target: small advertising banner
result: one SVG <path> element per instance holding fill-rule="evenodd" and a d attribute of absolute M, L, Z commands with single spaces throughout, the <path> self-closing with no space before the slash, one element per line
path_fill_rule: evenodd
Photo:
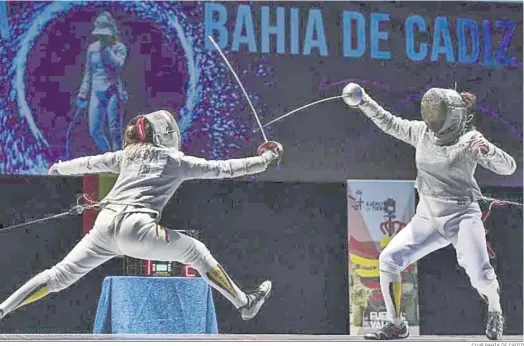
<path fill-rule="evenodd" d="M 386 311 L 379 280 L 379 254 L 397 233 L 401 231 L 414 215 L 415 211 L 415 193 L 413 181 L 350 180 L 347 183 L 348 213 L 349 269 L 350 335 L 360 335 L 382 327 L 386 322 Z M 413 263 L 402 274 L 402 317 L 409 323 L 411 335 L 419 335 L 419 319 L 417 273 L 417 266 Z"/>

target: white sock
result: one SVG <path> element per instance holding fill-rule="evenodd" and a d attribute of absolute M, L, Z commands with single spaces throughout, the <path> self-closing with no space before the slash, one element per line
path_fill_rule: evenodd
<path fill-rule="evenodd" d="M 392 273 L 380 271 L 380 283 L 382 295 L 383 295 L 386 307 L 388 321 L 392 322 L 398 326 L 402 325 L 402 320 L 400 316 L 401 288 L 401 273 Z M 395 295 L 400 295 L 397 297 L 393 296 Z"/>
<path fill-rule="evenodd" d="M 494 283 L 478 291 L 484 296 L 485 296 L 488 301 L 488 311 L 498 312 L 502 312 L 500 301 L 499 287 L 498 282 L 495 281 Z"/>

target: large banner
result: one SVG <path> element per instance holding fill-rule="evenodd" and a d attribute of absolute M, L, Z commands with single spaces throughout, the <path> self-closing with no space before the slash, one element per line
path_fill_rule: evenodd
<path fill-rule="evenodd" d="M 420 98 L 431 87 L 457 88 L 477 95 L 473 124 L 489 139 L 516 158 L 518 170 L 513 176 L 501 177 L 479 168 L 478 176 L 482 185 L 522 186 L 522 3 L 454 2 L 324 2 L 282 2 L 104 1 L 0 1 L 0 174 L 44 174 L 55 161 L 121 149 L 124 125 L 136 115 L 164 108 L 174 114 L 181 128 L 184 153 L 209 158 L 231 158 L 252 155 L 263 139 L 244 95 L 207 36 L 212 36 L 225 53 L 242 81 L 263 124 L 305 104 L 340 94 L 346 82 L 360 83 L 374 99 L 394 114 L 407 119 L 420 119 Z M 412 147 L 382 132 L 359 111 L 348 107 L 339 99 L 305 109 L 266 128 L 268 137 L 282 142 L 287 154 L 280 168 L 263 173 L 259 179 L 281 181 L 344 182 L 348 179 L 414 179 L 416 171 Z"/>
<path fill-rule="evenodd" d="M 380 253 L 397 233 L 410 221 L 415 212 L 415 193 L 413 181 L 350 180 L 347 183 L 348 211 L 348 222 L 350 297 L 350 335 L 360 335 L 383 326 L 386 321 L 386 312 L 383 298 L 380 290 L 378 257 Z M 417 265 L 410 265 L 402 274 L 402 316 L 409 324 L 411 333 L 417 335 L 419 331 L 419 319 L 417 273 Z"/>

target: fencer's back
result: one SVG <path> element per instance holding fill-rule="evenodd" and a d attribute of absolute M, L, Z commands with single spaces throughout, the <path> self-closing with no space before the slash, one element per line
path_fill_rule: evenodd
<path fill-rule="evenodd" d="M 119 169 L 120 173 L 115 185 L 108 195 L 102 202 L 106 204 L 128 205 L 127 211 L 137 211 L 155 213 L 160 217 L 163 209 L 181 183 L 186 180 L 197 179 L 214 179 L 233 178 L 260 173 L 266 170 L 270 162 L 276 160 L 279 156 L 276 151 L 268 150 L 257 156 L 245 158 L 224 160 L 208 160 L 186 155 L 175 148 L 168 148 L 149 145 L 138 145 L 133 148 L 126 149 L 118 153 Z M 116 160 L 116 155 L 110 155 L 105 159 L 112 162 Z"/>
<path fill-rule="evenodd" d="M 152 146 L 144 146 L 124 151 L 120 164 L 120 173 L 114 186 L 103 202 L 111 204 L 127 205 L 129 211 L 138 211 L 151 212 L 160 215 L 163 209 L 176 190 L 184 180 L 183 174 L 176 174 L 176 170 L 172 167 L 177 165 L 177 158 L 184 155 L 176 150 Z"/>

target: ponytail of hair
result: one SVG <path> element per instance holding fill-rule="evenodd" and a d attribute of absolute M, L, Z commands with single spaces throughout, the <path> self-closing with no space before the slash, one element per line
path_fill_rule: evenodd
<path fill-rule="evenodd" d="M 124 134 L 124 148 L 130 144 L 143 143 L 152 143 L 152 130 L 151 126 L 147 120 L 143 116 L 139 116 L 132 119 L 126 127 Z"/>
<path fill-rule="evenodd" d="M 467 92 L 461 92 L 460 95 L 465 105 L 465 108 L 469 110 L 470 109 L 475 105 L 477 99 L 475 95 L 471 93 Z"/>

